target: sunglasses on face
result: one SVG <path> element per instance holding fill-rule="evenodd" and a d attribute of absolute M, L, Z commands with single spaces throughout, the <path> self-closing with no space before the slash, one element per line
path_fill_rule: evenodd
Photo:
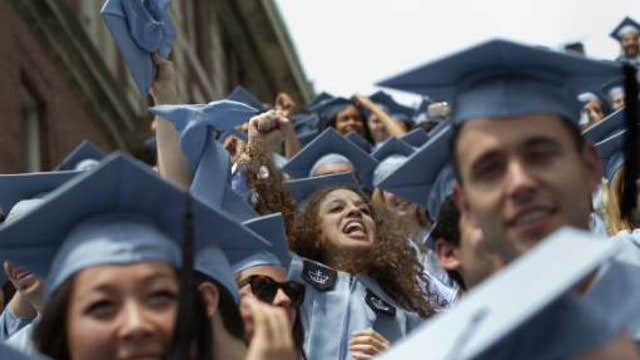
<path fill-rule="evenodd" d="M 278 282 L 267 276 L 259 275 L 253 275 L 239 282 L 238 286 L 241 288 L 248 284 L 251 286 L 251 291 L 260 301 L 271 304 L 274 300 L 279 289 L 282 289 L 283 291 L 289 298 L 293 307 L 297 307 L 301 305 L 304 299 L 305 291 L 305 287 L 304 285 L 294 281 Z"/>

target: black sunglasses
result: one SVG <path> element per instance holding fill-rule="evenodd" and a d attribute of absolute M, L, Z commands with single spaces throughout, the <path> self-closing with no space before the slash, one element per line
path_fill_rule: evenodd
<path fill-rule="evenodd" d="M 275 298 L 278 290 L 282 289 L 284 293 L 288 296 L 291 302 L 292 306 L 297 307 L 301 305 L 304 299 L 305 291 L 305 286 L 302 284 L 294 281 L 278 282 L 267 276 L 259 275 L 253 275 L 239 282 L 238 286 L 241 288 L 248 284 L 251 286 L 251 291 L 260 301 L 271 304 Z"/>

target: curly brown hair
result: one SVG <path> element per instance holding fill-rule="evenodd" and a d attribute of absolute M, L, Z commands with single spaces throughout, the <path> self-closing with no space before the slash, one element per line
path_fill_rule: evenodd
<path fill-rule="evenodd" d="M 270 156 L 258 146 L 247 144 L 240 158 L 239 164 L 244 165 L 244 175 L 247 180 L 249 187 L 254 191 L 257 196 L 257 202 L 255 206 L 257 212 L 262 215 L 266 215 L 278 212 L 282 213 L 288 230 L 291 230 L 296 213 L 296 204 L 293 197 L 284 185 L 284 177 L 280 171 L 276 169 Z M 268 176 L 261 176 L 262 173 Z"/>
<path fill-rule="evenodd" d="M 407 235 L 393 215 L 386 211 L 375 209 L 370 203 L 367 196 L 357 190 L 343 187 L 335 187 L 321 190 L 315 193 L 308 201 L 301 214 L 297 216 L 293 232 L 290 237 L 290 249 L 301 256 L 323 263 L 327 264 L 328 260 L 322 242 L 322 235 L 320 227 L 319 207 L 325 197 L 334 191 L 343 189 L 355 192 L 368 204 L 373 219 L 376 225 L 376 234 L 375 241 L 367 257 L 346 257 L 339 259 L 333 259 L 340 270 L 354 274 L 363 273 L 377 281 L 382 288 L 402 306 L 409 310 L 417 312 L 421 317 L 428 317 L 433 314 L 433 310 L 426 301 L 427 296 L 424 289 L 428 287 L 428 280 L 423 275 L 423 267 L 417 256 L 416 252 L 407 239 Z M 420 286 L 421 282 L 427 286 Z"/>

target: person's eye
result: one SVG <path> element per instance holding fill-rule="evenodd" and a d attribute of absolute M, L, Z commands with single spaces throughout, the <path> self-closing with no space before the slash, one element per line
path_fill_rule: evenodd
<path fill-rule="evenodd" d="M 553 146 L 537 146 L 530 149 L 526 154 L 526 159 L 530 162 L 536 164 L 548 164 L 549 160 L 550 160 L 558 154 L 558 149 Z"/>
<path fill-rule="evenodd" d="M 84 313 L 89 316 L 97 319 L 104 320 L 109 319 L 115 315 L 117 311 L 117 306 L 115 302 L 106 299 L 95 301 L 89 304 Z"/>
<path fill-rule="evenodd" d="M 505 166 L 504 162 L 496 158 L 491 159 L 487 159 L 486 161 L 483 161 L 474 167 L 472 173 L 473 177 L 476 181 L 485 183 L 494 181 L 498 179 L 503 172 Z"/>
<path fill-rule="evenodd" d="M 361 212 L 367 215 L 371 215 L 371 211 L 369 207 L 364 206 L 360 208 Z"/>
<path fill-rule="evenodd" d="M 337 213 L 341 211 L 344 207 L 341 205 L 335 205 L 331 207 L 330 206 L 329 211 L 331 213 Z"/>
<path fill-rule="evenodd" d="M 167 290 L 158 290 L 151 293 L 148 298 L 149 304 L 154 307 L 164 307 L 176 303 L 177 299 L 177 293 L 174 291 L 166 289 Z"/>

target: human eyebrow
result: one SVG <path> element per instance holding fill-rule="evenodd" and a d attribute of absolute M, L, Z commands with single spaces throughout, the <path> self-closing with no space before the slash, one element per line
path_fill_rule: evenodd
<path fill-rule="evenodd" d="M 532 150 L 544 149 L 560 151 L 563 148 L 561 143 L 556 139 L 552 138 L 548 136 L 536 136 L 526 140 L 520 147 L 527 150 Z"/>

